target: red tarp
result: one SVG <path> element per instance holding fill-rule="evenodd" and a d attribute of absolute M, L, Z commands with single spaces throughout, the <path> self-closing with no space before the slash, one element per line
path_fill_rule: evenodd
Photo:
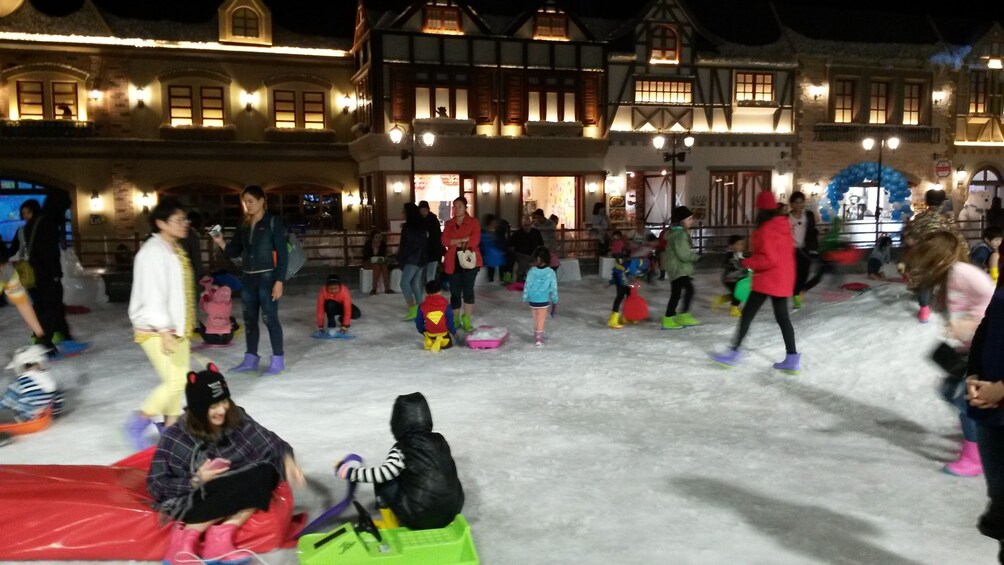
<path fill-rule="evenodd" d="M 0 560 L 162 560 L 167 547 L 169 528 L 151 507 L 146 487 L 146 475 L 153 452 L 152 448 L 110 466 L 48 465 L 0 465 L 0 522 L 3 526 L 3 541 L 0 545 Z M 260 553 L 294 545 L 293 535 L 303 524 L 305 515 L 292 516 L 293 498 L 290 487 L 283 481 L 274 491 L 269 512 L 256 512 L 237 534 L 236 546 Z"/>

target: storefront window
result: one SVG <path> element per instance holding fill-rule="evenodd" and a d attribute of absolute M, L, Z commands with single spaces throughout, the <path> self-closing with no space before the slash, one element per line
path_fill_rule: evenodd
<path fill-rule="evenodd" d="M 562 176 L 560 177 L 523 177 L 522 181 L 523 193 L 523 209 L 524 215 L 528 215 L 538 208 L 543 210 L 546 217 L 556 215 L 558 219 L 558 226 L 563 225 L 567 228 L 573 228 L 577 225 L 576 220 L 576 176 Z"/>
<path fill-rule="evenodd" d="M 444 222 L 452 217 L 452 201 L 461 195 L 461 180 L 459 174 L 417 174 L 415 178 L 415 199 L 416 203 L 424 200 L 428 202 L 432 212 L 436 214 L 440 221 Z M 468 215 L 475 216 L 473 193 L 473 182 L 470 186 L 470 194 L 466 194 L 468 202 Z M 468 192 L 466 185 L 464 192 Z"/>

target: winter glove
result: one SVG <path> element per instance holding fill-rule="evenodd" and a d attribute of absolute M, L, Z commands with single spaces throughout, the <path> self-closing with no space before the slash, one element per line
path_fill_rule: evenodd
<path fill-rule="evenodd" d="M 557 309 L 557 304 L 552 304 L 551 307 L 550 311 L 550 315 L 552 318 L 556 317 Z"/>
<path fill-rule="evenodd" d="M 339 332 L 339 333 L 346 334 L 349 329 L 349 325 L 344 325 L 340 327 Z"/>
<path fill-rule="evenodd" d="M 360 467 L 361 465 L 358 461 L 352 460 L 341 460 L 336 466 L 336 475 L 343 480 L 349 480 L 352 470 Z"/>

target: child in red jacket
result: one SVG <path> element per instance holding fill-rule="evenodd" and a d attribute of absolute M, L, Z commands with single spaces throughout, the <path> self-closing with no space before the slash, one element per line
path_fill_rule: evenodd
<path fill-rule="evenodd" d="M 433 279 L 426 284 L 426 297 L 419 307 L 419 312 L 415 319 L 417 329 L 424 337 L 424 349 L 435 352 L 452 347 L 453 343 L 453 337 L 456 333 L 453 311 L 445 297 L 441 295 L 442 287 L 438 280 Z"/>
<path fill-rule="evenodd" d="M 318 332 L 325 332 L 329 337 L 338 334 L 345 334 L 348 330 L 352 320 L 360 318 L 361 312 L 357 306 L 353 305 L 348 288 L 342 284 L 339 275 L 332 274 L 327 277 L 325 285 L 319 291 L 316 306 L 316 317 Z"/>
<path fill-rule="evenodd" d="M 781 330 L 786 349 L 785 361 L 773 364 L 775 369 L 791 372 L 799 372 L 800 354 L 796 351 L 794 330 L 788 315 L 787 298 L 793 295 L 795 276 L 795 257 L 793 251 L 794 244 L 789 222 L 786 217 L 778 212 L 777 202 L 772 192 L 766 191 L 758 194 L 756 201 L 757 212 L 755 229 L 751 235 L 751 256 L 741 261 L 741 265 L 753 271 L 751 293 L 742 312 L 738 329 L 731 347 L 725 352 L 712 354 L 711 358 L 722 365 L 733 366 L 740 360 L 739 348 L 759 308 L 770 298 L 776 320 Z"/>

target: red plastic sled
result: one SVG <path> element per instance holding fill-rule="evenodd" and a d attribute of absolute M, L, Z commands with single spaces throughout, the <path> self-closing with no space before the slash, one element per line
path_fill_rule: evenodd
<path fill-rule="evenodd" d="M 863 249 L 849 247 L 849 248 L 827 252 L 823 254 L 823 258 L 827 261 L 833 262 L 842 265 L 850 265 L 858 263 L 861 259 L 864 253 Z"/>
<path fill-rule="evenodd" d="M 0 521 L 4 530 L 3 541 L 0 545 L 0 560 L 128 560 L 161 561 L 168 545 L 169 527 L 150 506 L 151 500 L 146 489 L 146 476 L 155 448 L 150 448 L 110 466 L 56 465 L 0 465 Z M 256 512 L 235 537 L 237 546 L 260 554 L 296 544 L 293 535 L 305 524 L 305 515 L 292 516 L 294 502 L 290 487 L 284 481 L 273 491 L 269 512 Z"/>
<path fill-rule="evenodd" d="M 634 285 L 630 287 L 630 293 L 623 303 L 623 316 L 625 320 L 635 322 L 647 320 L 649 316 L 649 306 L 646 300 L 640 294 L 638 286 Z"/>
<path fill-rule="evenodd" d="M 52 409 L 48 408 L 42 415 L 35 419 L 20 423 L 0 424 L 0 433 L 5 433 L 13 435 L 23 435 L 38 432 L 48 428 L 52 422 Z"/>

